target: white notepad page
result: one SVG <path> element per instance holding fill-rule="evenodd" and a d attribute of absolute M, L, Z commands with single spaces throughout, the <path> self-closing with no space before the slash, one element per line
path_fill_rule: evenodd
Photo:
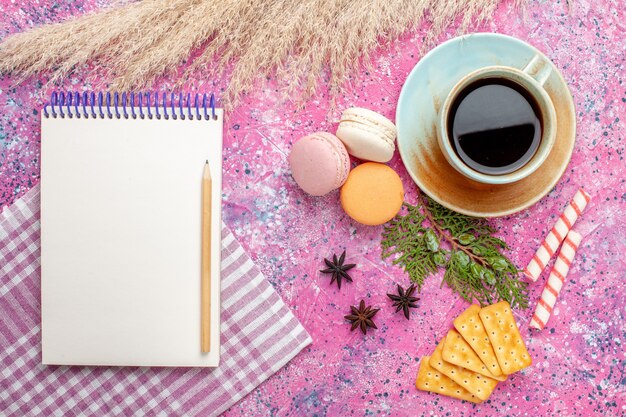
<path fill-rule="evenodd" d="M 222 171 L 222 111 L 216 108 L 217 120 L 148 119 L 54 118 L 42 118 L 41 195 L 42 359 L 43 364 L 145 366 L 217 366 L 219 362 L 220 334 L 221 187 Z M 200 352 L 201 228 L 201 184 L 204 165 L 208 158 L 212 176 L 211 346 L 208 355 Z"/>

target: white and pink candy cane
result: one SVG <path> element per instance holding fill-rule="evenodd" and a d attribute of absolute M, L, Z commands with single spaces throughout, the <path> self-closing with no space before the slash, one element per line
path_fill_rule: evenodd
<path fill-rule="evenodd" d="M 540 330 L 545 327 L 552 312 L 557 298 L 565 282 L 565 280 L 576 252 L 583 237 L 577 232 L 571 229 L 568 233 L 564 241 L 553 268 L 543 290 L 541 297 L 538 302 L 536 309 L 529 326 Z"/>
<path fill-rule="evenodd" d="M 524 272 L 533 282 L 536 281 L 543 271 L 551 258 L 557 250 L 559 246 L 585 208 L 591 197 L 581 188 L 576 193 L 570 203 L 559 217 L 557 221 L 536 252 Z"/>

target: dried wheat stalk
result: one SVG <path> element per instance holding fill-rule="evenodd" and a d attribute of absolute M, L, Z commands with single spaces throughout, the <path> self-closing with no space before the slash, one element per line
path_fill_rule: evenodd
<path fill-rule="evenodd" d="M 51 72 L 53 83 L 88 63 L 107 69 L 113 89 L 124 90 L 147 88 L 159 76 L 174 73 L 192 54 L 196 57 L 178 77 L 183 81 L 209 75 L 231 75 L 226 99 L 231 101 L 252 88 L 257 80 L 276 74 L 290 94 L 302 93 L 304 98 L 311 96 L 325 69 L 330 73 L 329 89 L 337 93 L 347 76 L 364 63 L 375 48 L 396 38 L 426 19 L 431 22 L 430 41 L 460 16 L 462 30 L 471 23 L 483 21 L 491 16 L 500 0 L 206 0 L 143 0 L 10 36 L 0 44 L 0 73 L 11 73 L 23 79 L 42 72 Z"/>

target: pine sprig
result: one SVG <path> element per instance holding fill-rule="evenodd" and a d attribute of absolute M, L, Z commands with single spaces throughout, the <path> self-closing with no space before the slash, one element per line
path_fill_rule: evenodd
<path fill-rule="evenodd" d="M 501 300 L 507 300 L 513 307 L 528 308 L 528 297 L 527 284 L 520 279 L 520 271 L 501 251 L 510 249 L 506 243 L 493 235 L 496 231 L 486 220 L 459 214 L 440 205 L 424 195 L 420 195 L 417 205 L 404 204 L 407 213 L 392 220 L 384 229 L 381 241 L 383 258 L 395 257 L 392 263 L 401 266 L 420 290 L 426 277 L 437 272 L 440 266 L 445 268 L 442 284 L 446 284 L 468 302 L 475 300 L 484 306 Z"/>
<path fill-rule="evenodd" d="M 439 268 L 432 257 L 433 252 L 429 250 L 423 237 L 428 230 L 422 225 L 426 218 L 421 213 L 418 206 L 412 206 L 404 204 L 408 211 L 407 216 L 398 216 L 390 222 L 389 226 L 385 227 L 382 243 L 382 255 L 384 259 L 393 255 L 399 255 L 393 260 L 393 264 L 403 266 L 408 274 L 412 282 L 416 283 L 420 291 L 425 277 L 435 272 Z M 422 254 L 417 257 L 416 254 Z"/>

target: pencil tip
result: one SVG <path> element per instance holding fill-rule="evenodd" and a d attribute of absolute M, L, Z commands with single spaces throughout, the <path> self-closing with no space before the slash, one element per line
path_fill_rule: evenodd
<path fill-rule="evenodd" d="M 208 158 L 205 162 L 205 164 L 208 164 Z"/>

